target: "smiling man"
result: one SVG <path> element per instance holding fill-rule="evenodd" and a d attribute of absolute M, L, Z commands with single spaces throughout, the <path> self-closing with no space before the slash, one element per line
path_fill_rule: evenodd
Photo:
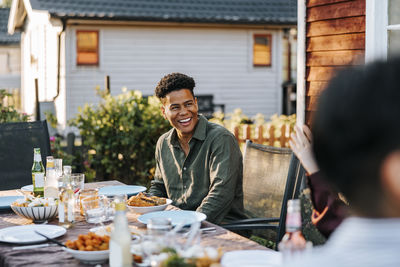
<path fill-rule="evenodd" d="M 164 76 L 156 87 L 155 93 L 162 103 L 161 111 L 163 115 L 170 123 L 173 128 L 158 139 L 156 150 L 156 169 L 155 176 L 150 189 L 150 194 L 162 197 L 167 197 L 173 200 L 174 205 L 185 210 L 195 210 L 207 214 L 207 220 L 217 224 L 243 218 L 242 163 L 242 155 L 235 138 L 228 130 L 221 126 L 207 121 L 205 117 L 198 114 L 197 100 L 194 96 L 193 90 L 196 84 L 192 78 L 180 73 L 174 73 Z"/>

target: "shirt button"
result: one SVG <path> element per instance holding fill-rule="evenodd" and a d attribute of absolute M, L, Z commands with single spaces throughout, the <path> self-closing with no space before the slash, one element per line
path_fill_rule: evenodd
<path fill-rule="evenodd" d="M 186 167 L 185 167 L 182 169 L 186 171 Z"/>

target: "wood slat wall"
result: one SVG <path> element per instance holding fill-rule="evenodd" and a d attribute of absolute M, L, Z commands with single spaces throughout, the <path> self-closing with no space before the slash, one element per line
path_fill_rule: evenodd
<path fill-rule="evenodd" d="M 307 0 L 306 32 L 306 123 L 311 124 L 313 113 L 316 109 L 318 99 L 321 93 L 327 85 L 331 77 L 339 70 L 349 65 L 355 65 L 364 64 L 365 42 L 365 0 Z"/>

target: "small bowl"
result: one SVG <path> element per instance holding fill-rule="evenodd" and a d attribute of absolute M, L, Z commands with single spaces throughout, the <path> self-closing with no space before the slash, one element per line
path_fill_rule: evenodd
<path fill-rule="evenodd" d="M 156 211 L 160 211 L 165 210 L 168 205 L 172 203 L 172 200 L 170 199 L 166 199 L 166 203 L 162 205 L 155 206 L 151 206 L 143 207 L 133 206 L 127 205 L 130 210 L 135 213 L 142 214 L 143 214 Z"/>
<path fill-rule="evenodd" d="M 63 250 L 67 251 L 70 254 L 75 258 L 79 260 L 84 263 L 95 264 L 99 264 L 105 262 L 109 257 L 109 250 L 91 251 L 81 251 L 63 247 Z"/>
<path fill-rule="evenodd" d="M 57 205 L 53 205 L 41 207 L 23 207 L 12 205 L 11 206 L 12 210 L 17 214 L 27 219 L 29 219 L 36 223 L 46 222 L 44 221 L 49 220 L 50 220 L 56 216 L 57 215 L 58 207 Z"/>

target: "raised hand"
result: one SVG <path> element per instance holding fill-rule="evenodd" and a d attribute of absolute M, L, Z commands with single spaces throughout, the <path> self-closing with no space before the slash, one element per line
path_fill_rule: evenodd
<path fill-rule="evenodd" d="M 319 171 L 319 167 L 318 167 L 312 151 L 312 134 L 309 128 L 305 125 L 302 126 L 302 130 L 297 124 L 295 127 L 295 133 L 291 133 L 291 139 L 289 142 L 291 148 L 302 164 L 303 166 L 310 175 L 318 171 Z"/>

